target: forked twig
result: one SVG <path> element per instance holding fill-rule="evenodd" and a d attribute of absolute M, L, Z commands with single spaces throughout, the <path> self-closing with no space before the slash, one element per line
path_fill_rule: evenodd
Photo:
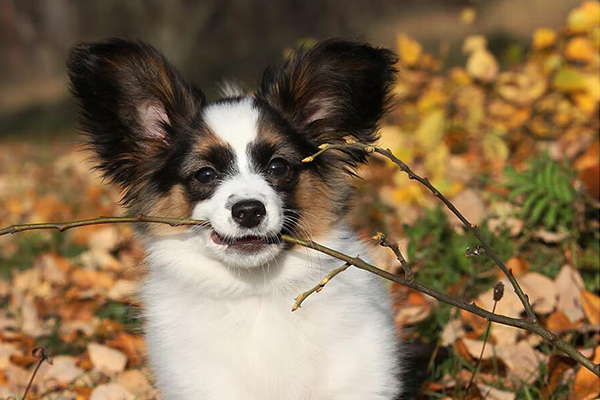
<path fill-rule="evenodd" d="M 499 258 L 485 239 L 475 224 L 472 224 L 441 192 L 430 183 L 429 179 L 420 176 L 413 172 L 409 166 L 395 156 L 390 150 L 375 146 L 362 144 L 353 140 L 347 140 L 345 144 L 333 144 L 321 145 L 318 153 L 304 159 L 303 162 L 312 162 L 317 156 L 322 154 L 327 151 L 353 148 L 357 148 L 368 153 L 377 153 L 387 158 L 397 165 L 399 169 L 406 173 L 411 180 L 416 180 L 424 186 L 448 208 L 462 223 L 466 228 L 474 234 L 487 254 L 492 259 L 508 278 L 524 308 L 528 318 L 532 322 L 538 321 L 527 296 L 522 289 L 513 274 L 511 269 L 507 267 Z"/>
<path fill-rule="evenodd" d="M 331 279 L 352 265 L 346 262 L 344 265 L 331 271 L 315 286 L 309 290 L 300 294 L 295 298 L 295 302 L 293 306 L 291 312 L 295 311 L 300 308 L 305 299 L 313 293 L 319 293 Z"/>

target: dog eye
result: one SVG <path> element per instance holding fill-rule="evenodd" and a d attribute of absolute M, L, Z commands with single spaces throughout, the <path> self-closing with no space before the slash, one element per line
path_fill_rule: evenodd
<path fill-rule="evenodd" d="M 205 167 L 200 169 L 196 172 L 195 177 L 199 182 L 204 184 L 212 182 L 217 177 L 217 173 L 216 172 L 213 168 L 209 167 Z"/>
<path fill-rule="evenodd" d="M 285 176 L 289 172 L 290 168 L 289 163 L 285 160 L 281 158 L 274 158 L 270 163 L 267 169 L 268 173 L 273 176 L 280 177 Z"/>

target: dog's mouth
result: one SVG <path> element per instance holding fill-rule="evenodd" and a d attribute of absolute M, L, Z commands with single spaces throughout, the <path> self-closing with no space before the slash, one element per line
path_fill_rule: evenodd
<path fill-rule="evenodd" d="M 264 236 L 250 235 L 234 238 L 224 236 L 213 230 L 211 236 L 212 241 L 216 244 L 226 246 L 230 249 L 238 250 L 248 252 L 254 252 L 262 250 L 267 246 L 280 243 L 278 236 Z"/>

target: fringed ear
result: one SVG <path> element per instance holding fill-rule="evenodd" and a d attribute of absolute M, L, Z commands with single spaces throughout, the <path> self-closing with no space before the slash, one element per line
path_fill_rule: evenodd
<path fill-rule="evenodd" d="M 364 143 L 371 143 L 378 139 L 377 128 L 379 120 L 387 110 L 390 99 L 390 92 L 395 82 L 397 58 L 393 52 L 361 43 L 333 39 L 318 44 L 307 50 L 302 50 L 291 57 L 280 67 L 267 69 L 260 83 L 257 96 L 265 101 L 316 144 L 341 142 L 345 138 L 351 138 Z M 357 161 L 362 161 L 364 154 L 349 154 Z"/>
<path fill-rule="evenodd" d="M 88 134 L 89 143 L 98 156 L 98 167 L 106 176 L 126 189 L 142 182 L 154 171 L 158 169 L 171 143 L 191 122 L 205 102 L 204 95 L 197 89 L 186 83 L 158 51 L 144 43 L 113 39 L 106 42 L 77 44 L 71 51 L 67 63 L 72 92 L 77 100 L 82 128 Z"/>

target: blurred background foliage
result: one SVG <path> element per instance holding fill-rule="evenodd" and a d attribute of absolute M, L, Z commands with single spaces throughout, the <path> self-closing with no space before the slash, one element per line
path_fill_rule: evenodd
<path fill-rule="evenodd" d="M 542 0 L 318 1 L 138 1 L 0 0 L 0 223 L 37 222 L 120 214 L 118 195 L 91 172 L 80 147 L 64 69 L 65 55 L 74 42 L 115 36 L 148 41 L 165 53 L 181 70 L 212 97 L 220 80 L 235 78 L 251 90 L 264 66 L 278 62 L 294 49 L 333 36 L 359 38 L 395 50 L 399 56 L 396 100 L 381 127 L 381 146 L 389 148 L 418 173 L 426 176 L 482 231 L 522 283 L 543 323 L 592 357 L 600 358 L 600 297 L 599 194 L 600 7 L 598 1 Z M 84 374 L 97 370 L 94 342 L 126 354 L 123 374 L 145 367 L 133 290 L 144 255 L 127 227 L 87 227 L 64 234 L 45 232 L 0 238 L 0 347 L 10 340 L 16 354 L 27 354 L 35 343 L 48 345 Z M 409 342 L 412 398 L 501 399 L 594 399 L 600 392 L 600 382 L 535 337 L 510 328 L 493 326 L 489 348 L 473 391 L 464 390 L 478 356 L 487 322 L 392 284 L 398 330 Z M 366 239 L 381 230 L 400 245 L 420 282 L 492 309 L 491 286 L 503 277 L 485 256 L 473 256 L 478 244 L 428 192 L 384 160 L 374 158 L 361 171 L 352 223 Z M 11 356 L 0 363 L 0 382 L 18 393 L 34 361 Z M 84 386 L 67 378 L 58 387 L 87 399 L 108 377 L 92 375 Z M 509 288 L 497 311 L 514 317 L 522 314 L 520 305 Z M 378 266 L 395 271 L 398 263 L 387 249 L 378 249 Z M 40 398 L 48 389 L 41 386 L 33 390 Z"/>

